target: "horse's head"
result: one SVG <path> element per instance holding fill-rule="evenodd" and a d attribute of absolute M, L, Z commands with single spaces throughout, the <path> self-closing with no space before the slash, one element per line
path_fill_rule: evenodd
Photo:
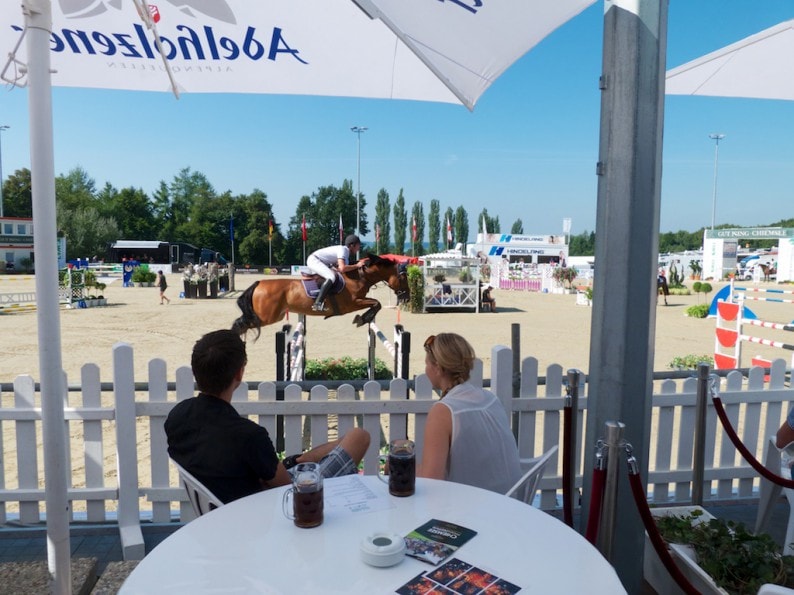
<path fill-rule="evenodd" d="M 395 293 L 399 303 L 408 301 L 410 294 L 407 277 L 407 264 L 398 262 L 389 258 L 383 258 L 374 254 L 368 254 L 367 263 L 365 269 L 376 281 L 385 281 Z"/>

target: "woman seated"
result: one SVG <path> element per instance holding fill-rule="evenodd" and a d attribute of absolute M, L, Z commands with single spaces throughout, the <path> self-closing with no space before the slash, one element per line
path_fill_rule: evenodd
<path fill-rule="evenodd" d="M 422 459 L 417 465 L 417 476 L 453 481 L 483 488 L 504 494 L 522 476 L 518 451 L 507 414 L 502 404 L 494 394 L 471 384 L 469 380 L 476 355 L 472 347 L 462 336 L 452 333 L 442 333 L 428 337 L 424 344 L 426 373 L 433 387 L 441 392 L 441 399 L 433 405 L 428 415 L 424 436 Z"/>

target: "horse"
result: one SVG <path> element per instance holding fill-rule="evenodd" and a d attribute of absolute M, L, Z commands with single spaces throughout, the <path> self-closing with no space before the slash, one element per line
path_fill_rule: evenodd
<path fill-rule="evenodd" d="M 771 279 L 770 275 L 776 274 L 776 269 L 772 265 L 762 264 L 758 264 L 762 272 L 763 281 L 768 283 Z"/>
<path fill-rule="evenodd" d="M 382 306 L 378 300 L 366 297 L 371 287 L 384 280 L 397 295 L 398 304 L 407 301 L 410 294 L 407 281 L 407 264 L 369 253 L 361 270 L 342 274 L 344 285 L 338 292 L 333 290 L 325 300 L 325 308 L 321 311 L 313 311 L 314 298 L 308 295 L 302 279 L 268 279 L 255 282 L 236 301 L 243 314 L 232 324 L 232 330 L 242 335 L 254 328 L 259 338 L 260 328 L 280 321 L 288 311 L 313 316 L 319 315 L 327 318 L 369 308 L 362 314 L 357 314 L 353 321 L 358 327 L 373 321 Z M 323 278 L 314 274 L 314 281 L 321 283 Z"/>

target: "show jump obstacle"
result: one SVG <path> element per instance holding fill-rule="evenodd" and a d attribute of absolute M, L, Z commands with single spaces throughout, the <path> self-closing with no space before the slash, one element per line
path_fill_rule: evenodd
<path fill-rule="evenodd" d="M 736 294 L 731 290 L 728 296 L 729 300 L 720 297 L 712 306 L 716 311 L 716 331 L 714 356 L 716 369 L 732 369 L 741 367 L 741 357 L 742 343 L 753 343 L 794 352 L 794 344 L 779 340 L 749 335 L 744 332 L 744 325 L 788 332 L 794 331 L 794 323 L 765 321 L 760 320 L 745 307 L 745 300 L 751 300 L 788 303 L 794 303 L 794 300 L 774 297 L 747 295 L 747 292 L 759 292 L 794 294 L 794 291 L 773 289 L 767 290 L 759 289 L 735 288 L 737 292 L 745 292 Z M 771 366 L 771 359 L 757 356 L 752 358 L 751 365 L 767 367 Z M 794 368 L 794 355 L 790 365 Z M 723 289 L 734 289 L 730 286 Z"/>

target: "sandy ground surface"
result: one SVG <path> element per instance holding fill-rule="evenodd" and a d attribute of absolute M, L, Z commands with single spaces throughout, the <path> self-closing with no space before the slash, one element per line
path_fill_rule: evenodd
<path fill-rule="evenodd" d="M 119 280 L 109 285 L 104 292 L 110 303 L 105 307 L 60 310 L 62 364 L 70 383 L 78 383 L 80 367 L 87 362 L 99 365 L 102 381 L 112 381 L 112 346 L 121 341 L 134 347 L 136 379 L 144 380 L 148 360 L 158 357 L 166 361 L 170 377 L 178 366 L 189 365 L 191 346 L 203 333 L 220 328 L 229 328 L 239 314 L 235 298 L 254 281 L 265 277 L 237 274 L 236 291 L 215 300 L 178 299 L 183 284 L 179 275 L 168 276 L 171 304 L 160 306 L 157 288 L 124 288 Z M 370 293 L 385 305 L 375 321 L 389 340 L 393 338 L 393 325 L 399 321 L 412 335 L 411 376 L 424 372 L 424 354 L 421 346 L 428 335 L 448 331 L 459 332 L 468 338 L 488 369 L 491 348 L 496 345 L 511 345 L 512 324 L 520 325 L 521 356 L 538 358 L 541 371 L 554 362 L 564 367 L 588 370 L 592 308 L 576 304 L 576 295 L 506 291 L 494 290 L 498 312 L 413 314 L 394 309 L 395 297 L 386 286 L 378 286 Z M 684 315 L 688 306 L 706 301 L 703 294 L 668 297 L 668 307 L 660 300 L 657 310 L 654 371 L 666 370 L 672 358 L 692 353 L 710 354 L 714 347 L 714 319 L 693 319 Z M 0 383 L 11 382 L 16 375 L 27 374 L 40 379 L 36 312 L 0 316 Z M 306 358 L 315 359 L 348 355 L 355 358 L 367 357 L 367 330 L 352 324 L 353 314 L 327 319 L 312 316 L 307 320 Z M 275 379 L 275 334 L 280 324 L 264 328 L 258 342 L 249 335 L 247 381 Z M 749 305 L 763 319 L 782 322 L 794 319 L 794 308 L 789 304 L 753 302 Z M 12 282 L 0 279 L 0 293 L 35 290 L 33 278 Z M 379 347 L 378 357 L 390 362 L 388 351 Z M 746 353 L 763 352 L 764 346 L 748 346 Z M 779 349 L 771 352 L 788 359 L 788 354 Z M 785 334 L 778 332 L 778 340 L 788 341 Z M 754 334 L 765 336 L 760 328 Z M 715 292 L 723 285 L 715 284 Z"/>
<path fill-rule="evenodd" d="M 168 275 L 170 305 L 160 305 L 157 288 L 123 288 L 119 280 L 109 285 L 104 292 L 110 303 L 105 307 L 60 310 L 62 365 L 70 385 L 79 383 L 80 367 L 89 362 L 98 365 L 102 382 L 112 382 L 112 346 L 121 341 L 134 348 L 136 381 L 145 381 L 148 362 L 155 357 L 166 361 L 170 380 L 174 378 L 176 367 L 189 365 L 191 346 L 203 333 L 220 328 L 229 328 L 239 314 L 236 296 L 261 276 L 240 274 L 236 281 L 237 290 L 214 300 L 188 300 L 178 298 L 182 285 L 180 275 Z M 412 335 L 411 376 L 424 372 L 423 342 L 428 335 L 452 330 L 467 336 L 485 365 L 485 376 L 489 378 L 490 352 L 494 345 L 511 346 L 512 324 L 520 325 L 521 358 L 537 357 L 541 376 L 549 364 L 560 364 L 564 369 L 575 368 L 588 372 L 592 308 L 576 304 L 576 295 L 496 291 L 497 313 L 458 313 L 412 314 L 394 309 L 395 297 L 386 286 L 374 288 L 371 294 L 385 305 L 376 322 L 391 341 L 394 323 L 400 322 Z M 675 356 L 713 353 L 715 320 L 685 317 L 686 307 L 706 300 L 702 295 L 668 296 L 668 307 L 660 300 L 657 310 L 654 371 L 664 371 Z M 10 383 L 17 375 L 30 374 L 36 382 L 40 379 L 36 312 L 0 315 L 0 383 Z M 319 317 L 308 318 L 306 340 L 307 359 L 346 356 L 367 357 L 367 330 L 352 325 L 353 314 L 325 320 Z M 275 380 L 274 336 L 280 325 L 265 328 L 258 342 L 249 337 L 246 381 Z M 3 434 L 5 486 L 16 486 L 16 446 L 12 421 Z M 760 318 L 777 322 L 790 322 L 794 315 L 791 304 L 752 302 L 751 306 Z M 141 484 L 147 485 L 149 423 L 141 423 L 138 431 Z M 0 277 L 0 294 L 35 290 L 34 278 L 19 278 L 12 282 Z M 115 468 L 113 424 L 107 424 L 104 467 L 110 475 Z M 747 348 L 743 365 L 748 365 L 750 355 L 758 353 L 789 359 L 789 352 L 753 344 Z M 73 475 L 78 485 L 85 462 L 73 448 Z M 3 405 L 10 407 L 13 395 L 5 390 L 2 395 Z M 377 356 L 389 363 L 390 355 L 381 347 Z M 754 335 L 767 336 L 770 331 L 758 328 Z M 782 332 L 777 330 L 777 340 L 789 341 Z"/>

